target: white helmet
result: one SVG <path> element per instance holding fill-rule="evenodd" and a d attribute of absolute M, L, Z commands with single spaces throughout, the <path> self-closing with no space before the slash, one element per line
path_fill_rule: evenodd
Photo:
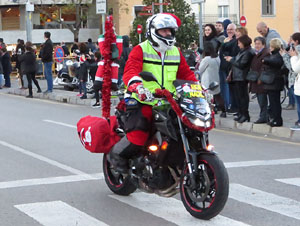
<path fill-rule="evenodd" d="M 154 15 L 147 19 L 146 24 L 147 33 L 146 34 L 148 39 L 153 47 L 160 52 L 164 52 L 167 50 L 171 50 L 174 45 L 176 41 L 175 37 L 175 33 L 179 27 L 178 22 L 180 23 L 180 20 L 174 15 L 162 13 L 159 13 Z M 161 29 L 170 29 L 171 31 L 171 35 L 166 37 L 162 37 L 162 36 L 158 34 L 158 30 L 160 30 Z"/>

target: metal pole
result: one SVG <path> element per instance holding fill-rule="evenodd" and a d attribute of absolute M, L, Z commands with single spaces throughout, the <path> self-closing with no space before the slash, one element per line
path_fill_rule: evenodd
<path fill-rule="evenodd" d="M 200 2 L 199 5 L 199 45 L 200 49 L 203 49 L 203 36 L 202 21 L 202 2 Z"/>
<path fill-rule="evenodd" d="M 161 3 L 160 8 L 160 13 L 163 13 L 163 4 L 162 6 L 163 0 L 159 0 L 160 5 Z"/>
<path fill-rule="evenodd" d="M 33 42 L 32 41 L 32 24 L 31 22 L 32 12 L 30 12 L 26 11 L 26 33 L 27 41 Z"/>
<path fill-rule="evenodd" d="M 141 43 L 141 34 L 139 34 L 139 43 Z"/>
<path fill-rule="evenodd" d="M 102 32 L 104 35 L 105 31 L 105 14 L 102 14 Z"/>

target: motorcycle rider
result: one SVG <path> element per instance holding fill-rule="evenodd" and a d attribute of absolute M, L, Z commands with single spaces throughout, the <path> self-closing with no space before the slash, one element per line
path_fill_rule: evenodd
<path fill-rule="evenodd" d="M 160 88 L 160 86 L 154 82 L 145 82 L 139 75 L 140 72 L 150 72 L 155 76 L 159 83 L 171 92 L 176 92 L 172 82 L 177 79 L 195 81 L 197 80 L 194 74 L 190 69 L 183 55 L 175 45 L 175 33 L 181 23 L 180 19 L 175 15 L 167 13 L 160 13 L 154 15 L 147 19 L 146 26 L 146 32 L 147 40 L 134 47 L 130 54 L 124 70 L 123 81 L 127 88 L 125 95 L 125 103 L 126 119 L 124 123 L 126 135 L 114 146 L 109 155 L 109 160 L 116 170 L 124 173 L 128 172 L 128 163 L 127 159 L 139 153 L 144 145 L 148 138 L 151 127 L 152 113 L 152 107 L 155 103 L 152 99 L 151 93 L 155 93 L 155 89 Z"/>

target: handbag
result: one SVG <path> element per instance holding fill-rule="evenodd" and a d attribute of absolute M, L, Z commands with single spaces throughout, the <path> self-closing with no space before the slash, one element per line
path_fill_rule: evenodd
<path fill-rule="evenodd" d="M 258 80 L 259 74 L 257 71 L 250 70 L 247 75 L 246 78 L 246 80 L 250 81 L 255 82 Z"/>
<path fill-rule="evenodd" d="M 262 71 L 261 76 L 260 75 L 259 80 L 263 82 L 265 84 L 271 84 L 273 83 L 275 78 L 275 74 L 270 74 L 265 71 Z"/>

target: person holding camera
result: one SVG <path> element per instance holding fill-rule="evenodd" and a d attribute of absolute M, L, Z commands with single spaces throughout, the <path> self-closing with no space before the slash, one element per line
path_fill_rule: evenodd
<path fill-rule="evenodd" d="M 293 84 L 294 86 L 294 93 L 297 105 L 298 120 L 296 121 L 294 126 L 289 129 L 294 130 L 300 130 L 300 58 L 299 53 L 300 45 L 300 33 L 298 32 L 296 33 L 294 33 L 291 38 L 292 39 L 292 43 L 295 47 L 290 48 L 289 53 L 289 54 L 291 57 L 290 61 L 291 63 L 291 67 L 294 72 L 297 73 Z"/>

